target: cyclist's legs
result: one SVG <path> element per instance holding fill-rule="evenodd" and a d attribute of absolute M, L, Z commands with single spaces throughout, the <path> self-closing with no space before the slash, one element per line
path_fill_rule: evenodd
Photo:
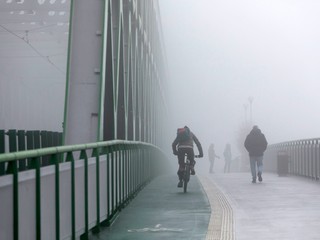
<path fill-rule="evenodd" d="M 193 148 L 187 148 L 186 151 L 187 157 L 190 161 L 190 165 L 193 167 L 195 164 L 194 156 L 194 152 Z"/>
<path fill-rule="evenodd" d="M 177 173 L 179 177 L 180 180 L 184 179 L 183 178 L 183 174 L 185 166 L 185 161 L 184 163 L 185 155 L 187 155 L 187 157 L 190 161 L 190 164 L 192 168 L 195 164 L 194 157 L 194 153 L 193 148 L 179 148 L 178 151 L 178 155 L 179 169 Z"/>
<path fill-rule="evenodd" d="M 182 180 L 183 178 L 183 174 L 185 165 L 184 161 L 185 157 L 185 153 L 187 153 L 183 150 L 185 149 L 178 149 L 178 160 L 179 168 L 177 173 L 179 177 L 179 180 Z"/>

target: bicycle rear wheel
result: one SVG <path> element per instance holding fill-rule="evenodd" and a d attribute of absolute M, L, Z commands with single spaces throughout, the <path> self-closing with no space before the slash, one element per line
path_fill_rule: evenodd
<path fill-rule="evenodd" d="M 184 177 L 184 184 L 183 189 L 184 187 L 184 193 L 188 192 L 187 191 L 187 188 L 190 177 L 190 166 L 188 165 L 186 165 Z"/>
<path fill-rule="evenodd" d="M 188 192 L 187 191 L 187 188 L 188 182 L 186 181 L 184 181 L 184 193 Z"/>

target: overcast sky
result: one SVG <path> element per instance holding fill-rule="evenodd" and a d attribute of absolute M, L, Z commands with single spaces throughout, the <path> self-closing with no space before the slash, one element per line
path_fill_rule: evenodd
<path fill-rule="evenodd" d="M 320 89 L 319 85 L 320 67 L 320 1 L 314 0 L 203 0 L 159 0 L 170 77 L 169 85 L 173 98 L 170 102 L 175 118 L 172 129 L 188 124 L 206 147 L 211 142 L 216 143 L 220 149 L 228 142 L 233 142 L 240 125 L 245 121 L 245 105 L 247 105 L 247 119 L 250 120 L 250 106 L 248 98 L 252 96 L 252 117 L 253 123 L 258 125 L 266 136 L 269 143 L 274 143 L 291 140 L 320 137 Z"/>

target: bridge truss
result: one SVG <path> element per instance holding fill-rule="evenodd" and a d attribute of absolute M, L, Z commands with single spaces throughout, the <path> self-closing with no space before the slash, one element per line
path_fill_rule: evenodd
<path fill-rule="evenodd" d="M 69 50 L 66 93 L 65 118 L 64 122 L 65 144 L 72 144 L 117 139 L 141 141 L 160 145 L 165 133 L 167 114 L 166 95 L 166 66 L 158 2 L 145 0 L 133 1 L 125 0 L 121 1 L 115 0 L 105 1 L 72 1 L 71 8 Z"/>

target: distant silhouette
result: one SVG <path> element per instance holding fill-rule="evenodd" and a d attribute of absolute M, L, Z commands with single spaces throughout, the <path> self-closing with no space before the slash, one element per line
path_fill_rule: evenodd
<path fill-rule="evenodd" d="M 178 187 L 182 187 L 183 185 L 183 181 L 182 183 L 185 165 L 184 167 L 184 160 L 186 154 L 188 156 L 186 157 L 190 160 L 191 164 L 191 174 L 193 175 L 195 174 L 194 167 L 195 164 L 194 157 L 193 142 L 195 142 L 199 152 L 199 157 L 203 157 L 203 152 L 202 147 L 197 137 L 190 130 L 186 125 L 184 128 L 179 128 L 177 131 L 177 135 L 172 145 L 173 154 L 178 156 L 178 160 L 179 166 L 178 172 L 177 172 L 179 179 Z"/>
<path fill-rule="evenodd" d="M 231 162 L 232 160 L 231 146 L 229 143 L 227 144 L 226 145 L 223 155 L 224 154 L 225 165 L 224 168 L 224 173 L 229 173 L 230 171 Z"/>
<path fill-rule="evenodd" d="M 260 183 L 262 181 L 263 161 L 263 155 L 266 149 L 268 144 L 266 139 L 264 135 L 258 127 L 259 126 L 254 126 L 250 133 L 247 136 L 245 140 L 244 145 L 246 149 L 249 153 L 250 161 L 250 165 L 252 177 L 252 183 L 256 183 L 256 179 L 257 175 L 256 172 L 256 168 L 257 166 L 258 174 L 258 179 Z"/>
<path fill-rule="evenodd" d="M 217 159 L 221 158 L 219 156 L 215 154 L 214 144 L 210 144 L 208 151 L 208 155 L 210 164 L 209 173 L 213 173 L 213 170 L 215 158 L 219 158 Z"/>

